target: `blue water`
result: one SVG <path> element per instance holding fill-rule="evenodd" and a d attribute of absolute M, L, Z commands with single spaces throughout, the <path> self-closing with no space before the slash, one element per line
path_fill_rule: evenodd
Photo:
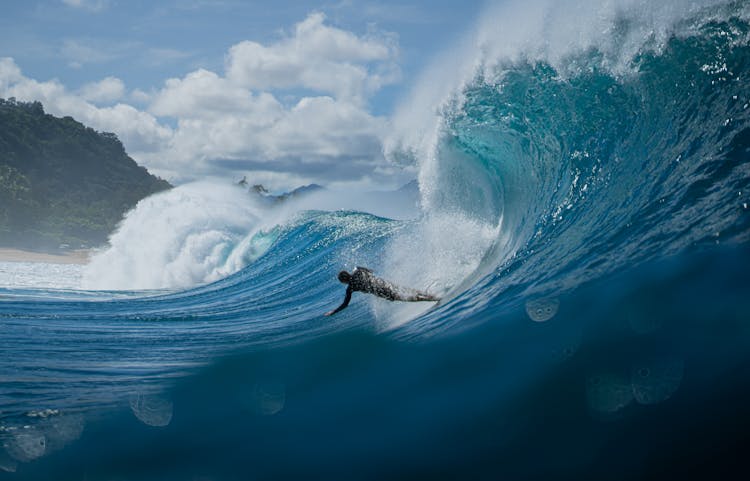
<path fill-rule="evenodd" d="M 600 479 L 646 479 L 689 476 L 724 477 L 743 468 L 750 424 L 750 209 L 750 16 L 744 1 L 682 11 L 668 22 L 663 37 L 642 25 L 636 11 L 622 10 L 602 39 L 563 55 L 490 57 L 439 110 L 438 132 L 427 153 L 413 148 L 401 157 L 417 156 L 422 206 L 415 218 L 393 219 L 357 211 L 304 210 L 263 233 L 263 244 L 235 274 L 196 287 L 153 291 L 79 291 L 0 289 L 0 478 L 17 479 Z M 445 296 L 441 304 L 395 305 L 356 294 L 349 308 L 332 317 L 321 316 L 344 299 L 337 271 L 364 264 L 389 277 Z M 608 44 L 632 45 L 632 38 L 642 39 L 631 55 L 613 54 Z"/>

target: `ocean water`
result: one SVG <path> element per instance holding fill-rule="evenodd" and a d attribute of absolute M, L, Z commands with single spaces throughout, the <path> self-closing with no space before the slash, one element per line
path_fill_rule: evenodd
<path fill-rule="evenodd" d="M 415 168 L 419 191 L 362 195 L 319 193 L 282 206 L 265 205 L 234 188 L 204 183 L 181 187 L 141 202 L 81 275 L 81 289 L 0 288 L 0 479 L 226 480 L 247 479 L 601 479 L 725 478 L 743 472 L 750 427 L 750 54 L 750 5 L 746 2 L 539 2 L 489 6 L 469 40 L 438 61 L 393 120 L 395 134 L 385 142 L 390 159 Z M 398 304 L 355 294 L 349 308 L 330 318 L 321 315 L 339 304 L 345 292 L 335 273 L 364 264 L 390 280 L 443 295 L 441 303 Z"/>
<path fill-rule="evenodd" d="M 33 288 L 76 289 L 81 289 L 84 266 L 77 264 L 66 264 L 39 262 L 30 262 L 0 261 L 0 287 Z"/>

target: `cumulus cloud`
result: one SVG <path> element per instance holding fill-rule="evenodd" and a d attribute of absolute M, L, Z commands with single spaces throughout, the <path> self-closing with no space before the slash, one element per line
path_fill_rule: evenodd
<path fill-rule="evenodd" d="M 239 42 L 230 49 L 226 59 L 227 77 L 237 84 L 256 89 L 281 89 L 304 88 L 331 94 L 340 99 L 351 101 L 360 101 L 383 86 L 397 81 L 399 73 L 396 62 L 397 44 L 392 36 L 371 34 L 359 37 L 350 32 L 326 25 L 323 13 L 314 13 L 295 26 L 294 35 L 289 36 L 274 44 L 266 46 L 250 41 Z"/>
<path fill-rule="evenodd" d="M 133 157 L 156 173 L 176 182 L 217 175 L 239 177 L 259 171 L 285 189 L 284 177 L 291 183 L 302 179 L 317 183 L 370 181 L 393 173 L 384 164 L 381 142 L 386 129 L 386 119 L 371 114 L 365 105 L 373 93 L 398 77 L 396 40 L 389 35 L 372 31 L 359 35 L 327 25 L 323 14 L 313 13 L 277 42 L 265 45 L 247 40 L 228 48 L 224 73 L 199 68 L 179 78 L 167 79 L 161 87 L 149 91 L 135 90 L 129 93 L 121 80 L 110 77 L 88 84 L 73 93 L 55 79 L 42 82 L 24 76 L 12 59 L 0 59 L 0 96 L 42 101 L 48 111 L 56 115 L 69 115 L 98 130 L 116 132 Z M 140 109 L 126 103 L 126 98 L 140 105 Z"/>
<path fill-rule="evenodd" d="M 122 98 L 125 93 L 125 85 L 120 79 L 113 77 L 108 77 L 98 82 L 94 82 L 84 85 L 80 90 L 81 97 L 85 100 L 96 103 L 104 103 L 116 101 Z"/>
<path fill-rule="evenodd" d="M 120 103 L 109 107 L 97 107 L 87 97 L 86 92 L 95 96 L 109 94 L 110 98 L 120 90 L 124 91 L 124 86 L 118 79 L 110 78 L 86 86 L 78 93 L 70 91 L 56 79 L 42 82 L 24 76 L 12 59 L 3 57 L 0 61 L 0 96 L 5 98 L 14 97 L 21 101 L 41 101 L 47 112 L 60 116 L 71 116 L 83 123 L 101 131 L 115 132 L 122 140 L 129 152 L 134 153 L 162 150 L 168 146 L 168 140 L 173 136 L 170 128 L 160 124 L 154 116 L 146 112 L 140 111 L 129 105 Z"/>
<path fill-rule="evenodd" d="M 262 94 L 255 100 L 255 107 L 234 115 L 216 115 L 212 112 L 202 116 L 184 117 L 179 120 L 179 127 L 172 140 L 172 151 L 168 162 L 174 166 L 182 158 L 199 156 L 209 165 L 216 159 L 218 165 L 227 165 L 227 159 L 247 160 L 246 165 L 256 165 L 282 163 L 291 170 L 304 168 L 303 164 L 315 164 L 335 168 L 341 159 L 362 158 L 377 164 L 380 156 L 380 137 L 384 132 L 385 122 L 354 106 L 336 101 L 329 97 L 306 97 L 287 111 L 269 94 Z M 234 162 L 238 167 L 243 162 Z"/>
<path fill-rule="evenodd" d="M 204 69 L 200 69 L 189 74 L 182 79 L 170 79 L 166 81 L 163 89 L 159 91 L 154 99 L 150 109 L 155 115 L 176 117 L 181 119 L 204 118 L 211 118 L 233 114 L 238 115 L 255 112 L 269 117 L 267 121 L 272 121 L 279 112 L 281 108 L 272 96 L 258 96 L 246 89 L 232 83 L 213 72 Z"/>
<path fill-rule="evenodd" d="M 0 91 L 4 91 L 8 90 L 10 86 L 16 83 L 23 78 L 20 68 L 15 63 L 12 58 L 0 58 Z"/>
<path fill-rule="evenodd" d="M 145 104 L 151 101 L 152 95 L 140 89 L 136 89 L 131 91 L 129 95 L 132 101 L 138 104 Z"/>
<path fill-rule="evenodd" d="M 323 176 L 364 177 L 382 171 L 381 139 L 386 130 L 386 120 L 368 113 L 365 100 L 385 84 L 396 81 L 398 50 L 394 39 L 386 34 L 371 32 L 361 36 L 327 25 L 322 14 L 312 13 L 278 42 L 267 45 L 249 41 L 240 42 L 229 49 L 223 75 L 203 68 L 179 78 L 170 79 L 151 96 L 149 112 L 158 117 L 177 118 L 177 126 L 168 151 L 148 159 L 155 167 L 176 173 L 190 162 L 190 171 L 210 173 L 245 169 L 254 171 L 317 174 L 313 181 L 326 182 Z M 308 95 L 293 95 L 296 88 Z"/>

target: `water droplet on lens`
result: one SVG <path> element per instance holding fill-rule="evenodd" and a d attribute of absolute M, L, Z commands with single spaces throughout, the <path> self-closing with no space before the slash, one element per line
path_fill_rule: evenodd
<path fill-rule="evenodd" d="M 623 376 L 612 373 L 604 373 L 590 376 L 588 377 L 586 385 L 586 395 L 589 406 L 596 411 L 604 413 L 614 413 L 628 405 L 633 398 L 633 394 L 630 382 Z"/>
<path fill-rule="evenodd" d="M 0 470 L 12 473 L 16 472 L 18 465 L 18 463 L 13 459 L 4 451 L 0 450 Z"/>
<path fill-rule="evenodd" d="M 46 439 L 44 435 L 33 428 L 29 428 L 21 431 L 13 432 L 10 437 L 5 446 L 10 456 L 19 461 L 26 462 L 33 460 L 42 456 L 46 450 Z"/>
<path fill-rule="evenodd" d="M 43 430 L 47 440 L 47 447 L 48 451 L 59 449 L 76 440 L 80 437 L 84 429 L 84 419 L 82 415 L 78 414 L 73 414 L 69 415 L 62 415 L 53 417 L 45 420 L 39 427 Z"/>
<path fill-rule="evenodd" d="M 681 383 L 684 371 L 684 364 L 681 360 L 672 358 L 663 358 L 640 363 L 632 367 L 632 388 L 634 397 L 638 403 L 647 405 L 660 403 L 670 398 L 678 388 Z"/>
<path fill-rule="evenodd" d="M 559 308 L 560 303 L 557 298 L 538 298 L 540 299 L 527 300 L 525 305 L 527 314 L 534 322 L 544 322 L 555 316 Z"/>
<path fill-rule="evenodd" d="M 263 415 L 273 415 L 281 411 L 285 404 L 286 393 L 285 386 L 280 383 L 267 383 L 265 384 L 256 384 L 253 388 L 251 396 L 253 410 L 257 413 Z"/>
<path fill-rule="evenodd" d="M 130 407 L 135 416 L 142 422 L 147 425 L 157 427 L 163 427 L 168 425 L 171 421 L 173 413 L 173 405 L 172 400 L 156 395 L 139 394 L 130 399 Z"/>

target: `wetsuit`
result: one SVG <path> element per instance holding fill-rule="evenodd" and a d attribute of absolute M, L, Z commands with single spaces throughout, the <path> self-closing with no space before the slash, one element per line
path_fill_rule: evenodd
<path fill-rule="evenodd" d="M 360 267 L 356 267 L 352 273 L 350 278 L 343 303 L 337 308 L 329 313 L 329 315 L 335 314 L 348 306 L 353 292 L 362 292 L 372 294 L 391 301 L 406 301 L 410 302 L 429 301 L 439 301 L 439 298 L 426 293 L 393 285 L 389 282 L 375 276 L 370 269 Z"/>

